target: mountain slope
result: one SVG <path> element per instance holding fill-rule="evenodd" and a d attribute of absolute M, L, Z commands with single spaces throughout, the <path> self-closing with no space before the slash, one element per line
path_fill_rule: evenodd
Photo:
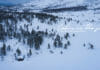
<path fill-rule="evenodd" d="M 55 9 L 53 10 L 58 9 L 65 9 L 65 11 L 74 11 L 75 10 L 76 12 L 76 10 L 79 11 L 81 11 L 76 9 L 81 7 L 80 6 L 84 8 L 85 7 L 87 7 L 89 9 L 99 9 L 100 7 L 100 0 L 91 0 L 93 1 L 87 0 L 52 0 L 54 1 L 50 0 L 32 0 L 26 3 L 16 5 L 8 8 L 8 7 L 5 9 L 4 10 L 1 6 L 0 9 L 3 10 L 12 11 L 10 10 L 14 11 L 23 12 L 23 11 L 28 12 L 41 12 L 45 10 L 50 10 Z M 71 10 L 69 9 L 71 6 Z M 73 8 L 74 10 L 72 10 Z M 85 8 L 84 10 L 86 10 Z"/>

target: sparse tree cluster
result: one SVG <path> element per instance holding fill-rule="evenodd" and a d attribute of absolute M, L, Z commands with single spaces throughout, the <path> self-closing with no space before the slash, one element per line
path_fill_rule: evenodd
<path fill-rule="evenodd" d="M 54 46 L 57 47 L 62 47 L 63 45 L 62 40 L 61 42 L 61 37 L 58 35 L 57 35 L 54 41 Z"/>

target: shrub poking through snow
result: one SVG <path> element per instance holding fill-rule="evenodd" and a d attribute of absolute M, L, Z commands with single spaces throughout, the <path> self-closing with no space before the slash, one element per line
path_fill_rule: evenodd
<path fill-rule="evenodd" d="M 34 41 L 32 37 L 29 37 L 27 40 L 27 44 L 28 44 L 30 48 L 33 48 Z"/>
<path fill-rule="evenodd" d="M 18 49 L 16 51 L 17 56 L 20 56 L 21 55 L 21 51 L 22 50 Z"/>
<path fill-rule="evenodd" d="M 50 49 L 50 44 L 48 44 L 48 49 Z"/>
<path fill-rule="evenodd" d="M 71 35 L 74 37 L 75 37 L 75 34 Z"/>
<path fill-rule="evenodd" d="M 27 54 L 27 55 L 29 58 L 32 54 L 32 52 L 30 48 Z"/>
<path fill-rule="evenodd" d="M 51 53 L 53 54 L 54 53 L 51 49 L 50 52 Z"/>
<path fill-rule="evenodd" d="M 35 49 L 38 50 L 40 49 L 40 45 L 42 44 L 43 40 L 42 36 L 37 35 L 34 37 L 34 41 Z"/>
<path fill-rule="evenodd" d="M 89 44 L 89 49 L 94 49 L 94 45 L 90 43 Z"/>
<path fill-rule="evenodd" d="M 62 54 L 63 54 L 63 51 L 59 52 Z"/>
<path fill-rule="evenodd" d="M 2 44 L 4 45 L 0 48 L 0 55 L 2 56 L 6 56 L 7 52 L 6 51 L 6 44 Z"/>
<path fill-rule="evenodd" d="M 83 46 L 85 47 L 86 45 L 84 42 Z"/>
<path fill-rule="evenodd" d="M 68 45 L 66 43 L 64 46 L 64 49 L 67 49 Z"/>
<path fill-rule="evenodd" d="M 67 41 L 70 36 L 69 35 L 69 34 L 70 33 L 66 33 L 64 37 Z"/>
<path fill-rule="evenodd" d="M 54 41 L 54 43 L 53 43 L 56 48 L 59 47 L 57 48 L 62 47 L 63 44 L 62 43 L 61 39 L 59 35 L 57 35 Z"/>
<path fill-rule="evenodd" d="M 0 41 L 4 41 L 5 37 L 5 31 L 2 24 L 0 24 Z"/>
<path fill-rule="evenodd" d="M 8 44 L 7 51 L 10 51 L 11 50 L 11 46 L 9 45 Z"/>
<path fill-rule="evenodd" d="M 69 40 L 68 42 L 67 40 L 67 45 L 70 46 L 71 45 Z"/>

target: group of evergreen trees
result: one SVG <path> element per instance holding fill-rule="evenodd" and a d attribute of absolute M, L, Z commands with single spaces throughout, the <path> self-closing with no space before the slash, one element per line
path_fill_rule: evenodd
<path fill-rule="evenodd" d="M 59 18 L 56 16 L 50 15 L 42 13 L 32 13 L 22 12 L 24 13 L 16 12 L 12 12 L 14 13 L 8 12 L 1 12 L 0 15 L 0 42 L 5 43 L 0 49 L 0 56 L 4 57 L 5 56 L 7 55 L 7 52 L 11 50 L 10 44 L 9 46 L 6 46 L 6 40 L 9 39 L 16 39 L 19 41 L 17 42 L 22 42 L 24 44 L 28 45 L 29 50 L 28 51 L 27 55 L 29 58 L 32 54 L 32 49 L 35 48 L 33 49 L 37 50 L 41 49 L 41 46 L 44 40 L 44 37 L 51 38 L 53 38 L 54 43 L 53 44 L 54 47 L 57 48 L 62 48 L 63 46 L 63 42 L 61 37 L 59 36 L 61 35 L 56 35 L 56 32 L 54 32 L 53 28 L 51 33 L 47 31 L 49 30 L 47 28 L 46 31 L 36 31 L 35 32 L 34 27 L 31 32 L 30 32 L 28 28 L 29 28 L 29 25 L 31 23 L 32 19 L 37 18 L 42 22 L 44 22 L 48 19 L 49 19 L 48 23 L 51 24 L 50 22 L 52 22 L 56 23 L 58 21 L 55 21 Z M 14 55 L 16 60 L 19 61 L 23 61 L 25 57 L 24 55 L 22 58 L 19 58 L 17 57 L 22 56 L 22 51 L 18 48 L 17 48 L 15 53 Z M 16 22 L 21 21 L 23 20 L 26 20 L 29 24 L 24 24 L 24 28 L 22 28 L 22 27 L 21 25 L 19 29 L 18 26 L 19 24 Z M 69 46 L 70 44 L 69 40 L 68 43 L 66 40 L 66 45 L 65 43 L 64 48 L 67 48 L 68 44 Z M 69 33 L 66 33 L 65 38 L 67 40 L 69 36 Z M 46 45 L 48 46 L 48 49 L 51 49 L 51 44 Z M 55 52 L 51 51 L 49 52 L 53 53 Z M 39 25 L 38 28 L 39 30 Z"/>
<path fill-rule="evenodd" d="M 3 61 L 4 57 L 5 56 L 7 55 L 7 52 L 11 51 L 11 48 L 9 44 L 8 46 L 4 43 L 0 48 L 0 56 L 2 59 Z"/>
<path fill-rule="evenodd" d="M 56 23 L 59 18 L 56 16 L 51 15 L 49 14 L 41 13 L 27 12 L 0 12 L 0 23 L 4 21 L 6 21 L 6 19 L 8 19 L 12 21 L 13 23 L 17 23 L 19 21 L 25 20 L 30 23 L 32 20 L 32 19 L 36 18 L 42 22 L 43 23 L 47 21 L 48 21 L 48 25 L 49 24 L 52 24 L 52 22 Z M 48 19 L 49 19 L 50 20 L 48 20 Z"/>

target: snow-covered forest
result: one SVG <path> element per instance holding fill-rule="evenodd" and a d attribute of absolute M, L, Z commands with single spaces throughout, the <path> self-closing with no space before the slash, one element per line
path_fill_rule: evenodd
<path fill-rule="evenodd" d="M 95 70 L 99 70 L 100 68 L 100 37 L 99 39 L 100 33 L 100 0 L 53 0 L 55 1 L 47 0 L 27 0 L 23 1 L 15 0 L 17 1 L 8 0 L 5 2 L 2 0 L 0 2 L 0 52 L 0 69 L 3 70 L 30 70 L 68 70 Z"/>

